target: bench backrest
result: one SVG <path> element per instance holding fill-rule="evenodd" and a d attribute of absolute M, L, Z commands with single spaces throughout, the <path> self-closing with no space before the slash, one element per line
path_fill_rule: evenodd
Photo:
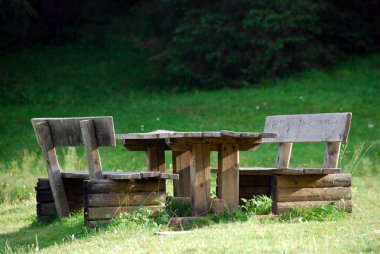
<path fill-rule="evenodd" d="M 347 140 L 351 121 L 351 113 L 326 113 L 324 114 L 311 114 L 289 115 L 268 116 L 266 120 L 264 132 L 277 132 L 280 136 L 275 139 L 265 139 L 265 142 L 339 142 Z"/>
<path fill-rule="evenodd" d="M 52 190 L 55 206 L 59 217 L 65 217 L 69 215 L 69 208 L 61 174 L 55 147 L 85 146 L 88 160 L 90 178 L 102 178 L 102 170 L 98 146 L 116 146 L 113 121 L 112 117 L 107 116 L 105 117 L 86 117 L 64 118 L 36 118 L 32 119 L 32 124 L 36 134 L 38 142 L 42 149 L 44 156 L 50 184 Z"/>
<path fill-rule="evenodd" d="M 83 146 L 83 140 L 82 138 L 80 122 L 84 120 L 93 120 L 95 131 L 97 146 L 116 146 L 113 118 L 110 116 L 105 116 L 103 117 L 85 117 L 63 118 L 36 118 L 32 119 L 32 123 L 36 132 L 36 124 L 43 122 L 47 122 L 49 127 L 53 144 L 54 147 L 58 147 Z M 38 142 L 41 144 L 38 134 L 37 136 Z"/>
<path fill-rule="evenodd" d="M 274 143 L 279 143 L 279 148 L 276 163 L 276 168 L 288 168 L 290 159 L 292 147 L 293 143 L 300 142 L 326 142 L 327 146 L 323 166 L 323 168 L 337 168 L 339 158 L 341 142 L 347 142 L 352 115 L 351 113 L 327 113 L 323 114 L 311 114 L 287 115 L 267 116 L 265 125 L 264 132 L 277 132 L 280 136 L 277 138 L 267 138 L 263 139 L 263 142 Z"/>

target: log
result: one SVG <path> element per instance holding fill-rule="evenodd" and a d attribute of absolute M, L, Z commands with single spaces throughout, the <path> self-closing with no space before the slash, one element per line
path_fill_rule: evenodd
<path fill-rule="evenodd" d="M 98 194 L 89 194 L 85 196 L 88 198 L 88 207 L 99 207 L 106 206 L 104 207 L 113 206 L 134 206 L 159 205 L 165 203 L 166 196 L 165 192 L 136 192 L 132 193 L 120 193 Z"/>
<path fill-rule="evenodd" d="M 327 205 L 330 204 L 334 205 L 338 208 L 343 210 L 347 212 L 352 212 L 352 201 L 350 200 L 340 201 L 342 200 L 338 200 L 336 201 L 311 201 L 291 202 L 273 202 L 272 205 L 272 213 L 277 214 L 284 212 L 293 208 L 309 208 Z"/>
<path fill-rule="evenodd" d="M 93 194 L 98 193 L 108 193 L 115 192 L 113 193 L 132 192 L 142 192 L 165 191 L 165 180 L 157 179 L 142 179 L 140 180 L 132 180 L 124 181 L 126 180 L 121 181 L 113 180 L 92 180 L 84 181 L 84 187 L 87 193 Z"/>
<path fill-rule="evenodd" d="M 347 199 L 351 199 L 351 187 L 329 187 L 327 188 L 274 188 L 272 191 L 272 199 L 277 202 L 301 201 L 317 201 L 334 200 Z"/>
<path fill-rule="evenodd" d="M 123 213 L 130 213 L 142 207 L 143 206 L 118 206 L 116 207 L 90 207 L 86 210 L 85 215 L 85 219 L 88 220 L 100 220 L 111 219 L 116 217 Z M 164 208 L 164 206 L 160 205 L 157 205 L 153 206 L 145 206 L 142 208 L 155 212 L 159 210 Z"/>
<path fill-rule="evenodd" d="M 308 188 L 319 187 L 317 188 L 324 187 L 351 187 L 351 174 L 329 174 L 327 175 L 301 175 L 296 177 L 292 176 L 280 175 L 273 176 L 273 181 L 272 185 L 281 188 Z"/>

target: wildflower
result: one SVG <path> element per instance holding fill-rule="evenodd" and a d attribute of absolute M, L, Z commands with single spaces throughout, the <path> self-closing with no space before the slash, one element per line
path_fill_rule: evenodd
<path fill-rule="evenodd" d="M 372 123 L 368 123 L 368 128 L 373 128 L 374 126 L 374 124 Z"/>

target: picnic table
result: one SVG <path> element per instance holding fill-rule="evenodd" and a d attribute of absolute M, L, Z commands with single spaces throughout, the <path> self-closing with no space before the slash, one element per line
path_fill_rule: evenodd
<path fill-rule="evenodd" d="M 193 216 L 200 216 L 206 213 L 210 204 L 210 181 L 211 177 L 210 156 L 211 151 L 218 151 L 218 187 L 217 194 L 218 198 L 224 200 L 228 209 L 234 209 L 238 207 L 239 201 L 239 151 L 254 151 L 261 143 L 263 138 L 277 138 L 278 134 L 274 133 L 239 132 L 227 131 L 183 132 L 162 130 L 159 130 L 147 133 L 116 134 L 116 139 L 122 139 L 125 147 L 131 151 L 145 151 L 147 155 L 148 170 L 155 171 L 165 172 L 165 150 L 171 150 L 173 154 L 173 172 L 179 174 L 180 178 L 174 187 L 174 196 L 191 197 L 191 211 Z"/>

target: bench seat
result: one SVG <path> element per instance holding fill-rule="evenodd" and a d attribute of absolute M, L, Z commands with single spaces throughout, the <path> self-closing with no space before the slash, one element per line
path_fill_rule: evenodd
<path fill-rule="evenodd" d="M 122 172 L 108 171 L 104 171 L 102 172 L 104 179 L 115 180 L 137 179 L 148 178 L 152 178 L 171 179 L 176 180 L 180 179 L 178 174 L 166 173 L 156 172 L 158 171 L 152 172 Z M 88 171 L 63 171 L 62 173 L 61 171 L 62 178 L 69 178 L 78 179 L 89 180 L 90 176 Z"/>

